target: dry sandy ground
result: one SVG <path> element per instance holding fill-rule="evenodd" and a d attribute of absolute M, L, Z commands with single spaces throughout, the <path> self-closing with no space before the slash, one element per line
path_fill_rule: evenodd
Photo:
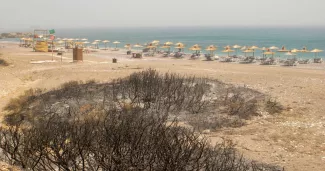
<path fill-rule="evenodd" d="M 241 64 L 221 63 L 217 61 L 208 61 L 154 57 L 139 59 L 132 59 L 121 52 L 101 52 L 84 55 L 84 62 L 72 64 L 71 53 L 66 54 L 61 64 L 59 57 L 55 56 L 56 62 L 50 62 L 39 64 L 31 64 L 35 61 L 51 60 L 51 53 L 39 53 L 31 52 L 31 49 L 21 48 L 12 44 L 5 44 L 6 48 L 0 48 L 2 55 L 11 65 L 7 67 L 0 67 L 0 108 L 4 107 L 10 98 L 16 97 L 29 88 L 41 88 L 50 89 L 70 80 L 86 80 L 93 79 L 103 82 L 127 75 L 145 68 L 153 68 L 163 72 L 174 72 L 215 78 L 228 83 L 244 85 L 270 95 L 274 97 L 285 106 L 288 110 L 277 116 L 262 117 L 249 121 L 248 125 L 240 128 L 232 129 L 227 128 L 208 135 L 213 143 L 223 138 L 231 139 L 236 143 L 239 150 L 247 157 L 252 159 L 283 166 L 288 170 L 297 171 L 303 171 L 308 170 L 321 171 L 325 170 L 325 64 L 313 64 L 291 68 L 279 66 L 262 66 L 254 64 Z M 113 56 L 119 60 L 117 64 L 111 63 Z"/>

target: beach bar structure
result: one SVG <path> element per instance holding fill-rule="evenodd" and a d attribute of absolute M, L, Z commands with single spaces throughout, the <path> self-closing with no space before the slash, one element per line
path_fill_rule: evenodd
<path fill-rule="evenodd" d="M 48 52 L 48 45 L 47 40 L 49 35 L 48 34 L 48 30 L 44 30 L 36 29 L 34 31 L 33 37 L 33 41 L 34 51 L 37 52 Z"/>

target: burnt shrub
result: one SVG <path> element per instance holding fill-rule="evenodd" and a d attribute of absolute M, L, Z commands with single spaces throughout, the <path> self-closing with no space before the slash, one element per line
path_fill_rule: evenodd
<path fill-rule="evenodd" d="M 242 118 L 248 118 L 259 105 L 253 101 L 260 98 L 261 94 L 246 89 L 234 88 L 228 92 L 230 86 L 217 81 L 203 78 L 189 77 L 169 73 L 161 74 L 154 70 L 149 69 L 108 83 L 98 83 L 91 81 L 85 83 L 73 81 L 65 84 L 59 88 L 46 92 L 42 90 L 29 90 L 22 96 L 11 101 L 5 109 L 9 113 L 5 118 L 5 125 L 0 130 L 0 147 L 7 161 L 22 168 L 32 170 L 228 170 L 255 170 L 259 169 L 276 170 L 265 165 L 245 160 L 235 149 L 233 144 L 225 143 L 211 146 L 206 138 L 196 132 L 179 125 L 177 118 L 186 114 L 188 123 L 195 126 L 195 130 L 200 130 L 204 128 L 215 129 L 226 126 L 236 127 L 244 124 Z M 230 104 L 237 104 L 240 106 L 234 106 Z"/>

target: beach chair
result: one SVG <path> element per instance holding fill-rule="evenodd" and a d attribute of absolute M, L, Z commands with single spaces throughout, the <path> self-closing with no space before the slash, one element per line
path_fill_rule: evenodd
<path fill-rule="evenodd" d="M 307 59 L 303 60 L 299 60 L 298 63 L 301 64 L 307 64 L 311 63 L 311 60 L 310 59 Z"/>
<path fill-rule="evenodd" d="M 298 62 L 296 60 L 290 59 L 288 61 L 287 59 L 284 63 L 284 66 L 297 66 L 298 64 Z"/>
<path fill-rule="evenodd" d="M 207 61 L 212 61 L 213 60 L 211 54 L 204 54 L 205 57 Z"/>
<path fill-rule="evenodd" d="M 314 63 L 322 63 L 323 61 L 323 59 L 321 58 L 314 58 Z"/>

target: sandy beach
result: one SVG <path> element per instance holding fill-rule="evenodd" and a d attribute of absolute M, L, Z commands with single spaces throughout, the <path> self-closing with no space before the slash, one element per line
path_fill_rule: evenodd
<path fill-rule="evenodd" d="M 106 82 L 117 78 L 126 76 L 133 72 L 149 68 L 155 69 L 161 72 L 172 72 L 190 75 L 202 76 L 220 80 L 224 82 L 239 85 L 243 85 L 269 95 L 277 99 L 286 109 L 283 113 L 275 116 L 258 117 L 249 121 L 247 125 L 240 128 L 227 128 L 207 134 L 213 143 L 225 138 L 233 140 L 241 152 L 250 159 L 283 166 L 287 170 L 298 171 L 313 170 L 318 171 L 325 170 L 325 64 L 302 64 L 294 67 L 272 66 L 266 66 L 255 64 L 224 63 L 217 61 L 204 61 L 203 59 L 189 60 L 189 55 L 182 59 L 164 58 L 158 55 L 154 57 L 145 57 L 141 59 L 135 59 L 127 56 L 125 51 L 99 50 L 93 53 L 84 54 L 84 62 L 73 63 L 71 51 L 63 55 L 61 63 L 61 56 L 54 54 L 52 62 L 52 53 L 32 52 L 32 48 L 19 48 L 18 44 L 8 43 L 0 43 L 0 57 L 8 62 L 9 66 L 0 66 L 0 116 L 6 115 L 2 109 L 11 99 L 20 95 L 26 90 L 33 88 L 49 89 L 57 87 L 63 83 L 73 80 L 95 80 L 101 82 Z M 118 63 L 112 63 L 112 58 L 116 58 Z"/>

